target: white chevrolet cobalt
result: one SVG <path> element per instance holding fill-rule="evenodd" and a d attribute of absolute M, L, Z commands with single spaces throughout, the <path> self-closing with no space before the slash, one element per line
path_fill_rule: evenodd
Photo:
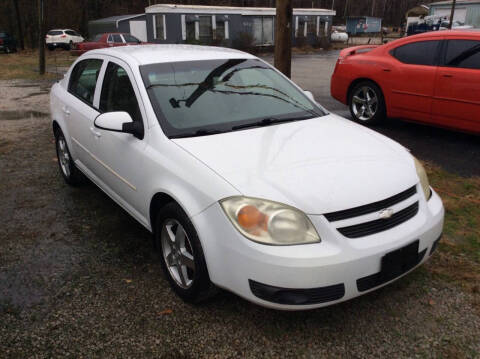
<path fill-rule="evenodd" d="M 51 93 L 51 110 L 60 170 L 67 184 L 77 185 L 85 175 L 153 234 L 167 278 L 178 295 L 189 302 L 207 298 L 218 287 L 229 290 L 250 301 L 271 308 L 290 310 L 315 308 L 341 302 L 371 291 L 395 280 L 427 260 L 435 249 L 442 233 L 444 211 L 441 199 L 430 187 L 423 167 L 404 147 L 377 133 L 328 112 L 313 100 L 311 93 L 305 92 L 268 64 L 254 56 L 231 49 L 175 45 L 147 45 L 94 50 L 80 57 L 72 66 L 63 80 L 53 86 Z"/>

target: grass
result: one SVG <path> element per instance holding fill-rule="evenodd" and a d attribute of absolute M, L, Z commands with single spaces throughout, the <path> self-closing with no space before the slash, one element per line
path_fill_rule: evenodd
<path fill-rule="evenodd" d="M 444 236 L 436 256 L 439 264 L 429 267 L 432 272 L 448 280 L 456 283 L 469 292 L 478 295 L 480 291 L 480 177 L 474 177 L 466 178 L 455 175 L 440 168 L 427 163 L 426 167 L 432 187 L 437 191 L 442 198 L 446 210 L 444 230 Z M 477 297 L 476 305 L 480 311 L 480 301 Z"/>
<path fill-rule="evenodd" d="M 51 52 L 47 50 L 46 53 L 46 67 L 47 71 L 45 75 L 40 75 L 38 69 L 39 68 L 38 51 L 26 50 L 11 54 L 0 54 L 0 61 L 2 64 L 2 70 L 0 73 L 0 80 L 28 79 L 29 80 L 54 79 L 59 76 L 54 73 L 48 72 L 55 68 L 55 65 L 61 67 L 69 66 L 77 58 L 70 55 L 69 52 L 62 50 L 58 50 Z"/>

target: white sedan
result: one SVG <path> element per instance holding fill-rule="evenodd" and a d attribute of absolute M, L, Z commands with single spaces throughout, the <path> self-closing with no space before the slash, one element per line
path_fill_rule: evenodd
<path fill-rule="evenodd" d="M 78 185 L 86 175 L 154 235 L 166 276 L 176 293 L 186 301 L 196 301 L 209 297 L 218 286 L 265 307 L 289 310 L 316 308 L 348 300 L 392 282 L 427 260 L 435 249 L 442 233 L 444 211 L 441 199 L 430 187 L 423 167 L 404 147 L 377 133 L 328 112 L 313 100 L 311 93 L 305 92 L 265 62 L 249 54 L 230 49 L 175 45 L 147 45 L 94 50 L 80 57 L 72 66 L 63 80 L 53 86 L 51 93 L 51 110 L 58 157 L 61 173 L 68 184 Z"/>

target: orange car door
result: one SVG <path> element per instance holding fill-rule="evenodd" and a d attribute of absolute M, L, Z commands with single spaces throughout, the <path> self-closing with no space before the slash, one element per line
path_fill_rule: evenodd
<path fill-rule="evenodd" d="M 446 41 L 443 65 L 439 69 L 437 76 L 434 100 L 432 109 L 433 119 L 437 125 L 473 132 L 480 133 L 480 40 L 466 39 L 452 39 Z"/>
<path fill-rule="evenodd" d="M 385 69 L 384 77 L 387 84 L 386 88 L 390 89 L 388 103 L 392 116 L 424 122 L 432 122 L 431 112 L 436 76 L 438 67 L 437 66 L 441 40 L 435 40 L 433 41 L 417 41 L 406 44 L 393 49 L 390 53 L 396 60 L 393 61 L 391 68 Z"/>

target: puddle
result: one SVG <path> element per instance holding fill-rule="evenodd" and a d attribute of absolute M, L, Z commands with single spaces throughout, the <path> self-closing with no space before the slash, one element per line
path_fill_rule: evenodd
<path fill-rule="evenodd" d="M 49 114 L 38 111 L 0 111 L 0 120 L 19 120 L 28 119 L 39 118 L 49 116 L 47 115 Z"/>

